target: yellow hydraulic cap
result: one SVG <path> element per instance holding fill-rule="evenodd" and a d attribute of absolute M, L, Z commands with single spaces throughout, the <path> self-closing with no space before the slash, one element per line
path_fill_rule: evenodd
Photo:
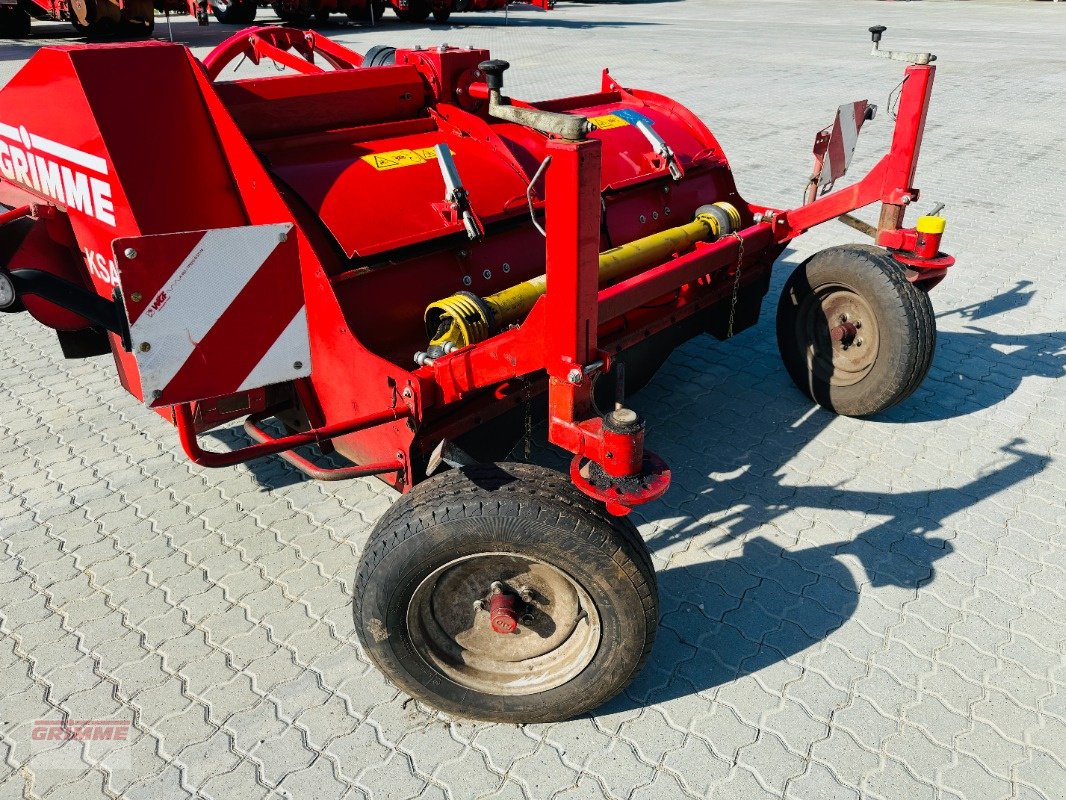
<path fill-rule="evenodd" d="M 430 304 L 425 311 L 426 328 L 430 339 L 429 352 L 433 357 L 483 340 L 508 325 L 520 322 L 546 290 L 546 275 L 541 275 L 483 298 L 464 291 Z M 625 277 L 643 267 L 662 262 L 672 254 L 686 250 L 699 241 L 711 241 L 737 230 L 741 224 L 740 212 L 731 204 L 723 201 L 698 208 L 693 222 L 656 233 L 601 253 L 599 257 L 599 282 L 601 286 Z"/>
<path fill-rule="evenodd" d="M 946 221 L 944 217 L 928 215 L 930 216 L 920 216 L 916 222 L 916 229 L 919 233 L 932 234 L 943 234 L 946 227 Z"/>

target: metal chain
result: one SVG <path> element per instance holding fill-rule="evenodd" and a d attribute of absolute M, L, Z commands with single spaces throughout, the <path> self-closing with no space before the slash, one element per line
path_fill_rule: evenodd
<path fill-rule="evenodd" d="M 741 280 L 742 267 L 744 254 L 744 239 L 736 232 L 732 232 L 728 235 L 736 239 L 738 243 L 738 255 L 729 316 L 727 330 L 727 339 L 733 337 L 734 329 L 735 312 L 738 300 L 738 296 Z"/>

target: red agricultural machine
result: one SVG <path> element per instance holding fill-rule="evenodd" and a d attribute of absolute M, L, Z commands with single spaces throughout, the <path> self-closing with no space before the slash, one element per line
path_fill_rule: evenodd
<path fill-rule="evenodd" d="M 0 0 L 0 38 L 21 38 L 29 34 L 32 19 L 70 21 L 77 32 L 90 38 L 118 38 L 133 39 L 147 37 L 154 29 L 154 13 L 188 13 L 202 25 L 207 25 L 211 14 L 224 24 L 249 25 L 254 22 L 261 0 Z M 376 22 L 390 6 L 400 20 L 413 23 L 424 23 L 431 15 L 436 23 L 446 23 L 454 12 L 462 13 L 501 10 L 512 4 L 531 5 L 546 11 L 554 8 L 554 0 L 273 0 L 269 5 L 282 21 L 297 25 L 306 25 L 312 22 L 325 23 L 332 14 L 345 14 L 350 20 Z"/>
<path fill-rule="evenodd" d="M 907 397 L 927 374 L 936 330 L 927 294 L 954 261 L 938 250 L 945 220 L 931 214 L 904 228 L 935 70 L 930 54 L 879 51 L 874 27 L 875 53 L 906 62 L 890 151 L 855 185 L 832 191 L 873 108 L 864 101 L 841 107 L 834 125 L 819 134 L 808 202 L 787 211 L 743 200 L 718 140 L 692 112 L 662 94 L 625 87 L 605 70 L 598 90 L 534 104 L 505 95 L 506 62 L 464 48 L 391 49 L 361 56 L 311 32 L 276 27 L 241 32 L 199 63 L 184 46 L 163 43 L 43 48 L 0 92 L 0 309 L 28 313 L 54 330 L 67 357 L 112 354 L 123 387 L 174 425 L 187 457 L 208 468 L 279 455 L 307 475 L 326 480 L 375 475 L 404 494 L 376 525 L 358 570 L 354 615 L 369 657 L 401 688 L 435 706 L 465 717 L 523 722 L 567 718 L 603 704 L 633 678 L 650 652 L 657 621 L 656 583 L 650 556 L 626 512 L 665 493 L 671 470 L 645 446 L 645 419 L 625 405 L 677 345 L 704 332 L 725 340 L 756 323 L 775 260 L 787 243 L 810 228 L 876 202 L 882 205 L 878 228 L 847 218 L 875 241 L 821 251 L 794 269 L 777 308 L 777 331 L 783 361 L 800 389 L 827 408 L 846 415 L 874 415 Z M 504 460 L 546 413 L 548 440 L 573 456 L 568 475 Z M 292 74 L 219 81 L 223 68 L 242 57 L 291 67 Z M 205 449 L 198 435 L 241 418 L 250 442 L 234 450 Z"/>
<path fill-rule="evenodd" d="M 402 22 L 424 23 L 431 15 L 436 23 L 447 23 L 453 13 L 461 13 L 502 10 L 513 4 L 531 5 L 547 11 L 554 7 L 554 0 L 273 0 L 270 6 L 282 21 L 304 26 L 312 21 L 323 23 L 333 14 L 343 14 L 353 21 L 377 21 L 383 16 L 387 8 L 391 8 Z M 251 24 L 256 19 L 258 0 L 210 0 L 215 18 L 225 24 Z"/>
<path fill-rule="evenodd" d="M 207 0 L 0 0 L 0 38 L 21 38 L 29 35 L 32 19 L 47 21 L 69 21 L 79 34 L 93 38 L 113 37 L 124 38 L 142 38 L 151 34 L 154 28 L 154 12 L 191 13 L 205 25 L 207 18 Z"/>

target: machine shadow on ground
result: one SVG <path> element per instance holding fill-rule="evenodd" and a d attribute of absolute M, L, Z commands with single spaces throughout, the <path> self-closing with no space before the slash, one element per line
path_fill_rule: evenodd
<path fill-rule="evenodd" d="M 86 43 L 86 38 L 75 32 L 69 23 L 39 23 L 34 19 L 34 26 L 27 37 L 20 39 L 0 39 L 0 62 L 8 61 L 23 62 L 30 58 L 42 47 Z M 7 80 L 2 80 L 0 84 L 4 84 Z"/>
<path fill-rule="evenodd" d="M 980 477 L 963 485 L 938 488 L 916 477 L 906 489 L 880 492 L 790 481 L 788 465 L 835 419 L 829 412 L 812 408 L 793 387 L 772 349 L 739 350 L 709 366 L 724 382 L 714 387 L 681 374 L 701 369 L 688 344 L 689 358 L 672 359 L 665 371 L 678 380 L 656 379 L 638 405 L 651 416 L 660 408 L 680 407 L 690 430 L 719 431 L 692 449 L 682 433 L 662 431 L 672 444 L 658 450 L 674 468 L 672 494 L 686 498 L 674 507 L 670 498 L 636 513 L 658 530 L 647 539 L 651 551 L 683 550 L 694 537 L 708 537 L 708 546 L 743 539 L 739 555 L 671 566 L 658 574 L 663 613 L 656 646 L 648 666 L 628 690 L 597 713 L 617 711 L 705 691 L 771 665 L 820 642 L 848 620 L 857 607 L 861 585 L 916 589 L 936 579 L 936 562 L 952 552 L 951 538 L 968 533 L 952 529 L 949 517 L 1043 472 L 1053 458 L 1029 450 L 1021 439 L 989 444 L 983 455 L 987 466 Z M 1066 371 L 1066 332 L 1007 336 L 971 326 L 966 333 L 941 332 L 935 364 L 925 385 L 897 408 L 877 419 L 889 446 L 894 425 L 963 416 L 1002 402 L 1029 376 L 1062 377 Z M 795 509 L 843 511 L 863 516 L 857 533 L 831 528 L 812 531 L 806 543 L 780 545 L 782 531 L 769 526 Z M 985 302 L 939 314 L 977 320 L 1024 306 L 1032 296 L 1026 282 Z M 765 317 L 748 336 L 772 334 L 772 319 Z M 758 407 L 761 413 L 738 416 L 744 424 L 731 425 L 732 410 Z M 862 569 L 854 571 L 840 558 L 851 556 Z M 660 438 L 653 427 L 648 444 L 655 449 Z M 810 547 L 810 539 L 830 543 Z M 843 465 L 841 483 L 849 476 Z"/>
<path fill-rule="evenodd" d="M 762 475 L 753 469 L 725 483 L 727 495 L 745 497 L 743 510 L 713 526 L 722 539 L 746 538 L 739 555 L 668 568 L 658 573 L 663 610 L 658 638 L 648 667 L 625 692 L 599 713 L 656 703 L 708 690 L 769 666 L 817 644 L 846 622 L 858 606 L 860 582 L 841 557 L 852 556 L 860 564 L 864 582 L 873 587 L 891 586 L 914 590 L 935 580 L 937 561 L 954 551 L 950 539 L 959 534 L 946 524 L 948 517 L 1036 475 L 1049 465 L 1051 457 L 1028 452 L 1022 439 L 1000 446 L 997 460 L 1007 463 L 960 487 L 887 493 L 842 490 L 831 486 L 783 487 L 778 474 Z M 757 532 L 796 507 L 812 509 L 840 509 L 863 513 L 868 527 L 854 536 L 843 535 L 821 546 L 782 546 Z M 680 520 L 669 514 L 669 527 L 690 538 L 706 532 L 698 520 L 732 501 L 714 499 L 721 492 L 718 484 L 684 505 L 686 516 Z M 665 534 L 648 542 L 653 550 L 664 547 L 672 537 Z M 678 477 L 695 479 L 698 469 L 684 469 Z M 763 497 L 780 496 L 782 503 L 760 502 Z M 824 530 L 813 534 L 824 539 Z"/>

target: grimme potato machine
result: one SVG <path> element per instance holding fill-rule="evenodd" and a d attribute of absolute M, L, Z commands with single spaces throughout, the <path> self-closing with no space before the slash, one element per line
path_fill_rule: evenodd
<path fill-rule="evenodd" d="M 435 23 L 446 24 L 453 13 L 463 13 L 506 10 L 509 5 L 529 5 L 545 11 L 554 9 L 554 0 L 272 0 L 271 7 L 281 20 L 297 25 L 307 25 L 313 20 L 323 24 L 332 14 L 343 14 L 353 21 L 378 21 L 389 7 L 402 22 L 423 23 L 432 16 Z M 259 0 L 210 0 L 213 14 L 221 23 L 250 25 L 255 19 Z"/>
<path fill-rule="evenodd" d="M 935 69 L 930 54 L 881 51 L 881 26 L 872 29 L 875 54 L 906 63 L 889 150 L 861 181 L 834 191 L 873 105 L 848 103 L 819 135 L 805 204 L 781 210 L 743 200 L 717 138 L 692 112 L 660 93 L 625 87 L 605 69 L 598 91 L 533 104 L 505 95 L 506 64 L 482 50 L 442 46 L 356 53 L 313 33 L 281 27 L 244 30 L 200 62 L 183 46 L 164 43 L 44 47 L 0 91 L 0 309 L 27 313 L 55 331 L 68 358 L 111 354 L 123 387 L 173 425 L 187 457 L 203 467 L 224 467 L 278 455 L 308 475 L 325 480 L 374 475 L 404 494 L 376 525 L 358 568 L 354 613 L 361 641 L 373 661 L 406 692 L 459 716 L 522 722 L 567 718 L 596 707 L 623 689 L 649 656 L 657 621 L 655 577 L 648 551 L 625 512 L 666 492 L 670 468 L 645 446 L 645 419 L 625 404 L 677 345 L 704 332 L 723 340 L 755 324 L 775 260 L 788 242 L 814 226 L 840 217 L 875 240 L 821 251 L 794 269 L 777 306 L 777 333 L 784 364 L 800 389 L 824 407 L 845 415 L 874 415 L 907 397 L 925 377 L 934 349 L 935 325 L 927 294 L 954 261 L 939 250 L 945 220 L 934 212 L 904 227 Z M 573 456 L 568 475 L 505 459 L 545 414 L 548 440 Z M 219 81 L 223 67 L 242 57 L 290 67 L 290 74 Z M 226 451 L 204 447 L 198 434 L 243 418 L 248 444 Z M 880 202 L 877 228 L 851 217 L 849 211 Z"/>
<path fill-rule="evenodd" d="M 33 18 L 46 21 L 69 21 L 77 32 L 92 39 L 111 38 L 137 39 L 151 35 L 154 29 L 154 13 L 188 13 L 201 25 L 208 25 L 211 14 L 222 24 L 249 25 L 255 20 L 261 0 L 0 0 L 0 38 L 22 38 L 29 35 Z M 554 8 L 554 0 L 273 0 L 268 4 L 281 20 L 296 25 L 323 24 L 334 14 L 344 14 L 351 20 L 377 22 L 389 7 L 402 22 L 424 23 L 431 15 L 436 23 L 447 23 L 452 14 L 506 9 L 510 5 L 529 5 L 546 11 Z"/>
<path fill-rule="evenodd" d="M 80 35 L 92 38 L 112 37 L 127 38 L 142 38 L 151 34 L 154 28 L 154 14 L 156 10 L 166 13 L 188 13 L 195 16 L 202 24 L 207 24 L 208 0 L 0 0 L 0 38 L 21 39 L 30 33 L 32 20 L 69 22 Z"/>

